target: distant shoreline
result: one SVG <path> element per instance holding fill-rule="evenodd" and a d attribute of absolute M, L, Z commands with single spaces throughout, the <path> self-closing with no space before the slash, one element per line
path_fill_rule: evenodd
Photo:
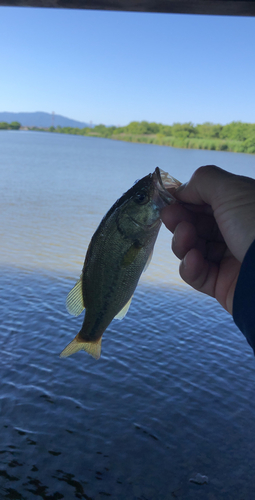
<path fill-rule="evenodd" d="M 16 122 L 10 124 L 4 123 L 0 123 L 0 130 L 9 129 L 37 131 L 94 137 L 98 137 L 129 142 L 160 145 L 179 148 L 223 151 L 255 154 L 255 124 L 251 124 L 239 122 L 235 122 L 225 125 L 206 123 L 194 126 L 192 123 L 176 123 L 171 126 L 146 122 L 132 122 L 128 125 L 124 127 L 107 127 L 103 125 L 98 125 L 93 128 L 89 127 L 82 128 L 64 127 L 25 127 Z"/>

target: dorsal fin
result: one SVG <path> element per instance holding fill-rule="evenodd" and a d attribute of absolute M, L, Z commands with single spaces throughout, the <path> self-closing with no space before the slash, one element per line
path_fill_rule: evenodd
<path fill-rule="evenodd" d="M 115 319 L 122 320 L 127 313 L 131 303 L 133 296 L 134 295 L 132 295 L 128 302 L 126 304 L 119 312 L 114 318 Z"/>
<path fill-rule="evenodd" d="M 82 291 L 82 278 L 80 278 L 72 289 L 69 293 L 66 300 L 66 307 L 68 311 L 71 315 L 78 316 L 84 309 L 84 305 Z"/>
<path fill-rule="evenodd" d="M 81 350 L 84 350 L 89 354 L 96 359 L 100 359 L 102 337 L 96 342 L 83 342 L 77 341 L 77 335 L 73 340 L 73 341 L 68 344 L 65 349 L 61 352 L 60 357 L 67 357 Z"/>

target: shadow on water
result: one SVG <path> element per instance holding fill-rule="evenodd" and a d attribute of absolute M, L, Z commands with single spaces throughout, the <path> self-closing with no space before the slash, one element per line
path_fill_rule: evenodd
<path fill-rule="evenodd" d="M 12 268 L 2 268 L 0 284 L 1 335 L 0 366 L 1 385 L 0 446 L 0 498 L 18 500 L 41 498 L 46 500 L 83 499 L 167 500 L 172 498 L 198 500 L 251 500 L 254 496 L 255 439 L 254 426 L 255 403 L 254 398 L 255 369 L 251 350 L 226 313 L 212 300 L 184 287 L 139 285 L 127 316 L 123 322 L 114 321 L 104 335 L 101 359 L 97 362 L 83 352 L 64 360 L 57 356 L 78 331 L 82 318 L 71 318 L 65 310 L 65 298 L 73 283 L 68 277 Z M 208 476 L 208 483 L 198 484 L 190 481 L 197 473 Z"/>

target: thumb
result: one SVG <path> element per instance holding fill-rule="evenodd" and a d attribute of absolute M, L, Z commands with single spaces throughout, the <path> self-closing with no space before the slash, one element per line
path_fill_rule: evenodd
<path fill-rule="evenodd" d="M 214 165 L 209 165 L 198 168 L 191 177 L 190 181 L 182 185 L 176 189 L 175 194 L 176 198 L 185 203 L 189 203 L 197 205 L 206 204 L 210 205 L 214 209 L 217 204 L 217 202 L 225 193 L 226 188 L 229 183 L 230 177 L 235 178 L 236 176 Z"/>

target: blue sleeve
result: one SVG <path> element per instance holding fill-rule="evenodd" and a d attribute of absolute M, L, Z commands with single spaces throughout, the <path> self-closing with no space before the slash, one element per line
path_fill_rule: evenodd
<path fill-rule="evenodd" d="M 233 307 L 233 317 L 234 321 L 238 327 L 245 336 L 248 342 L 253 349 L 255 354 L 255 240 L 248 250 L 243 261 L 238 278 L 234 296 Z"/>

